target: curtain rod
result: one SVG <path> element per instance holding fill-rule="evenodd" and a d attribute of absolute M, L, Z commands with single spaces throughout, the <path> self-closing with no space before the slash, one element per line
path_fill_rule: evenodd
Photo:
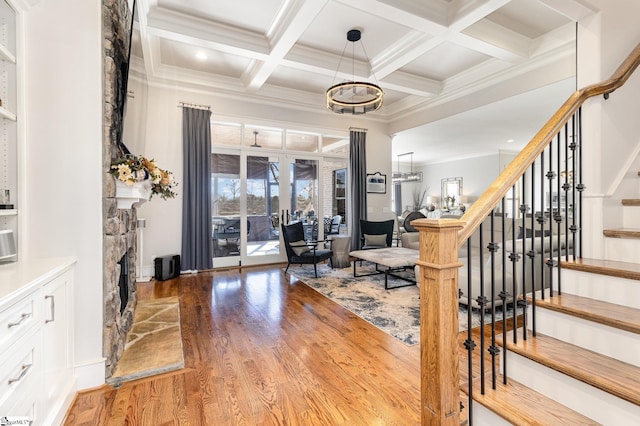
<path fill-rule="evenodd" d="M 350 127 L 349 130 L 351 131 L 355 131 L 366 132 L 369 130 L 364 128 Z"/>
<path fill-rule="evenodd" d="M 180 101 L 178 107 L 179 108 L 188 107 L 195 108 L 211 110 L 211 106 L 210 105 L 206 105 L 194 104 Z"/>

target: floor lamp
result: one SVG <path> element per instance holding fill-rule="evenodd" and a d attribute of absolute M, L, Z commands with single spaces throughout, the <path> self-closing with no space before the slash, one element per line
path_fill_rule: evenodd
<path fill-rule="evenodd" d="M 143 230 L 146 226 L 146 219 L 140 217 L 137 221 L 138 243 L 138 264 L 136 268 L 136 282 L 149 282 L 152 278 L 148 276 L 145 277 L 143 271 Z"/>

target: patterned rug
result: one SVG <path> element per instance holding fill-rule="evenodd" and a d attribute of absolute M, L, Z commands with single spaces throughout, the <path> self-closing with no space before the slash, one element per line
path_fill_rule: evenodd
<path fill-rule="evenodd" d="M 341 269 L 332 269 L 325 265 L 318 265 L 318 278 L 314 277 L 313 265 L 291 265 L 288 273 L 333 301 L 406 344 L 411 346 L 420 343 L 420 330 L 419 323 L 420 319 L 419 290 L 417 286 L 410 286 L 401 288 L 384 290 L 384 275 L 361 277 L 353 277 L 353 267 Z M 459 308 L 459 331 L 467 330 L 468 310 L 462 304 Z M 476 310 L 472 310 L 472 328 L 480 325 L 480 313 Z M 364 262 L 362 268 L 358 265 L 357 274 L 373 271 L 373 265 Z M 407 282 L 390 276 L 388 287 L 407 284 Z M 406 272 L 407 275 L 413 278 L 413 272 Z M 489 314 L 484 321 L 490 322 Z M 497 317 L 502 318 L 501 311 Z"/>

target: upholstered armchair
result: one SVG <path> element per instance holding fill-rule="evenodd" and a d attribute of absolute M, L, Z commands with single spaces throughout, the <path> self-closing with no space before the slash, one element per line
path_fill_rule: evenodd
<path fill-rule="evenodd" d="M 318 241 L 305 241 L 305 234 L 302 222 L 289 225 L 282 224 L 281 228 L 287 256 L 288 262 L 285 272 L 287 272 L 291 263 L 304 264 L 313 264 L 315 276 L 317 277 L 317 263 L 322 262 L 330 258 L 333 254 L 332 250 L 326 249 L 318 249 Z"/>
<path fill-rule="evenodd" d="M 392 244 L 395 221 L 393 220 L 379 221 L 370 221 L 362 219 L 360 220 L 361 240 L 361 250 L 391 247 Z"/>

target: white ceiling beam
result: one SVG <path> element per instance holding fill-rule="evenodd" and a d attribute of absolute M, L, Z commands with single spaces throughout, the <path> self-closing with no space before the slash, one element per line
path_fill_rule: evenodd
<path fill-rule="evenodd" d="M 398 91 L 409 94 L 426 97 L 430 97 L 441 93 L 443 86 L 442 82 L 417 76 L 401 71 L 397 71 L 387 77 L 378 84 L 384 89 L 388 89 Z"/>
<path fill-rule="evenodd" d="M 378 79 L 383 79 L 444 42 L 446 38 L 443 34 L 432 36 L 415 30 L 408 33 L 379 54 L 372 58 L 371 62 L 373 73 Z"/>
<path fill-rule="evenodd" d="M 494 12 L 511 1 L 512 0 L 453 0 L 451 4 L 449 15 L 450 28 L 459 31 L 472 25 Z"/>
<path fill-rule="evenodd" d="M 254 91 L 261 87 L 277 67 L 286 54 L 295 44 L 299 38 L 313 21 L 325 5 L 328 0 L 319 0 L 310 2 L 302 0 L 292 0 L 294 1 L 285 2 L 282 8 L 278 13 L 275 21 L 267 33 L 267 37 L 271 46 L 269 58 L 267 61 L 252 61 L 252 63 L 243 75 L 242 79 L 248 89 Z"/>
<path fill-rule="evenodd" d="M 533 40 L 531 44 L 529 54 L 531 58 L 539 55 L 566 45 L 575 46 L 576 40 L 576 26 L 575 22 L 569 22 L 563 26 L 540 36 Z"/>
<path fill-rule="evenodd" d="M 269 54 L 269 47 L 268 42 L 264 36 L 253 32 L 195 17 L 159 7 L 152 7 L 147 14 L 147 23 L 149 34 L 160 36 L 172 40 L 244 57 L 267 61 Z"/>
<path fill-rule="evenodd" d="M 435 34 L 444 31 L 446 27 L 447 12 L 446 3 L 439 0 L 420 1 L 410 0 L 334 0 L 352 8 L 358 9 L 363 12 L 377 16 L 385 20 L 389 20 L 410 28 L 419 29 L 423 32 Z"/>
<path fill-rule="evenodd" d="M 456 33 L 449 40 L 461 46 L 466 47 L 491 56 L 495 58 L 505 60 L 509 62 L 517 62 L 528 57 L 531 39 L 500 25 L 487 20 L 482 20 L 468 27 L 461 33 Z"/>
<path fill-rule="evenodd" d="M 328 63 L 333 63 L 337 64 L 339 60 L 339 56 L 325 52 L 320 52 L 315 49 L 302 46 L 294 46 L 285 59 L 280 62 L 280 65 L 333 78 L 337 83 L 343 80 L 352 80 L 354 75 L 350 73 L 342 71 L 336 72 L 336 69 L 326 67 Z M 354 60 L 356 78 L 365 78 L 372 79 L 384 89 L 388 89 L 409 94 L 414 94 L 422 96 L 433 96 L 441 91 L 441 83 L 434 80 L 421 77 L 398 71 L 382 80 L 378 80 L 375 76 L 369 76 L 369 65 L 365 61 Z"/>
<path fill-rule="evenodd" d="M 596 11 L 577 0 L 538 0 L 538 1 L 575 22 L 577 22 L 594 13 Z"/>
<path fill-rule="evenodd" d="M 471 36 L 464 33 L 458 33 L 453 35 L 449 39 L 449 41 L 459 46 L 484 54 L 493 58 L 503 60 L 510 63 L 516 63 L 528 57 L 528 46 L 523 50 L 518 51 L 504 47 L 496 45 L 489 41 L 481 38 L 476 38 L 477 34 Z"/>
<path fill-rule="evenodd" d="M 518 59 L 518 54 L 508 49 L 499 49 L 499 45 L 481 40 L 477 43 L 459 36 L 459 32 L 476 23 L 511 0 L 462 0 L 452 2 L 449 6 L 448 18 L 452 24 L 448 27 L 443 25 L 434 26 L 428 19 L 413 15 L 413 19 L 409 20 L 400 14 L 390 14 L 384 18 L 393 20 L 398 24 L 411 26 L 414 30 L 372 59 L 372 66 L 374 74 L 381 80 L 441 44 L 452 39 L 457 39 L 457 43 L 464 43 L 469 47 L 478 46 L 483 53 L 494 55 L 502 59 L 506 58 L 511 61 Z"/>
<path fill-rule="evenodd" d="M 138 24 L 140 35 L 141 46 L 143 53 L 143 58 L 145 70 L 148 76 L 154 76 L 160 61 L 160 51 L 159 42 L 156 37 L 151 36 L 148 31 L 147 17 L 151 4 L 155 4 L 157 0 L 137 0 L 136 4 Z"/>

